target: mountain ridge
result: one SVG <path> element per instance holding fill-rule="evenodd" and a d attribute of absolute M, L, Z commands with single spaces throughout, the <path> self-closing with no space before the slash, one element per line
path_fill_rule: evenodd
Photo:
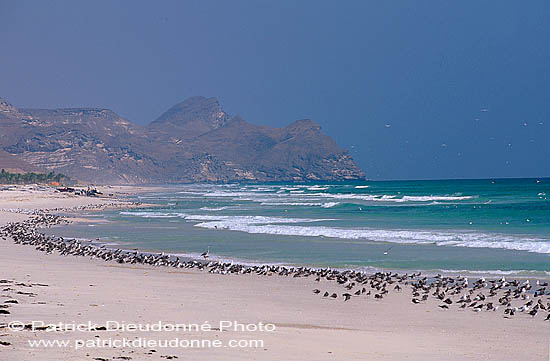
<path fill-rule="evenodd" d="M 196 96 L 177 103 L 146 126 L 140 126 L 108 109 L 97 107 L 47 109 L 17 108 L 0 97 L 0 149 L 23 162 L 41 169 L 52 170 L 86 182 L 103 183 L 184 183 L 188 182 L 285 181 L 297 182 L 319 180 L 331 181 L 364 179 L 365 175 L 345 150 L 339 148 L 333 139 L 322 133 L 320 125 L 309 119 L 296 120 L 282 129 L 252 124 L 239 116 L 231 116 L 223 110 L 216 98 Z"/>

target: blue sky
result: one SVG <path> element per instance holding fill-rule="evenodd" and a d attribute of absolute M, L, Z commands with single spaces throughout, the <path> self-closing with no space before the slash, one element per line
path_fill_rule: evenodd
<path fill-rule="evenodd" d="M 177 102 L 194 95 L 216 96 L 226 111 L 257 124 L 283 126 L 297 119 L 311 118 L 351 154 L 371 179 L 479 178 L 492 177 L 550 177 L 550 2 L 546 1 L 256 1 L 99 1 L 89 2 L 49 1 L 0 1 L 1 79 L 0 95 L 19 107 L 58 107 L 91 106 L 106 107 L 139 124 L 148 123 Z"/>

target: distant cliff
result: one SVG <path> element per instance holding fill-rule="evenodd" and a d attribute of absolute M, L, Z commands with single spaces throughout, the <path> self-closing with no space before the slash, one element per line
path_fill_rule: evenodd
<path fill-rule="evenodd" d="M 107 109 L 93 108 L 45 109 L 18 109 L 0 98 L 0 169 L 3 162 L 9 162 L 8 168 L 40 169 L 64 174 L 79 180 L 97 183 L 133 183 L 220 182 L 245 181 L 292 181 L 297 182 L 319 180 L 336 181 L 364 179 L 364 174 L 349 155 L 330 138 L 322 133 L 319 125 L 310 120 L 299 120 L 284 128 L 275 128 L 254 125 L 237 116 L 231 116 L 224 112 L 215 98 L 192 97 L 172 107 L 146 127 L 136 125 Z"/>

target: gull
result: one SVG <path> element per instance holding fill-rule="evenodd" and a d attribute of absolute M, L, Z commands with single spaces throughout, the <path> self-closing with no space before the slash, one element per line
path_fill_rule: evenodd
<path fill-rule="evenodd" d="M 201 256 L 206 259 L 207 258 L 209 257 L 210 247 L 211 246 L 208 246 L 207 251 L 202 253 Z"/>

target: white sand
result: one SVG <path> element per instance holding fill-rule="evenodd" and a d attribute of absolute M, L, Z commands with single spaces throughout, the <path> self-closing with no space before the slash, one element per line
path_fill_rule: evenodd
<path fill-rule="evenodd" d="M 9 307 L 10 315 L 0 315 L 0 323 L 43 321 L 47 323 L 92 323 L 104 326 L 108 320 L 129 323 L 202 324 L 206 321 L 215 328 L 221 321 L 237 321 L 242 324 L 272 323 L 276 328 L 274 332 L 203 331 L 158 332 L 80 331 L 53 332 L 0 330 L 0 341 L 11 343 L 0 347 L 0 361 L 55 360 L 92 360 L 96 358 L 114 360 L 121 356 L 137 360 L 167 360 L 166 356 L 178 356 L 178 360 L 497 360 L 549 360 L 550 322 L 523 314 L 511 319 L 502 318 L 502 313 L 441 310 L 434 300 L 418 305 L 413 305 L 408 287 L 400 293 L 391 292 L 382 302 L 364 297 L 356 297 L 344 303 L 342 299 L 330 300 L 312 294 L 312 288 L 342 292 L 335 284 L 308 278 L 265 277 L 250 275 L 215 275 L 204 272 L 117 264 L 71 256 L 47 255 L 28 246 L 15 245 L 11 240 L 0 240 L 0 278 L 25 283 L 41 283 L 49 286 L 0 284 L 0 304 L 9 299 L 15 299 L 20 302 Z M 74 346 L 75 340 L 120 339 L 125 337 L 164 340 L 180 339 L 219 340 L 226 346 L 230 340 L 262 340 L 264 344 L 258 348 L 171 348 L 153 347 L 157 352 L 150 352 L 151 348 L 31 348 L 28 340 L 70 340 Z M 42 208 L 65 207 L 110 201 L 43 192 L 7 192 L 0 192 L 0 208 Z M 0 212 L 0 225 L 26 218 L 21 214 Z M 35 292 L 34 297 L 16 292 Z"/>

